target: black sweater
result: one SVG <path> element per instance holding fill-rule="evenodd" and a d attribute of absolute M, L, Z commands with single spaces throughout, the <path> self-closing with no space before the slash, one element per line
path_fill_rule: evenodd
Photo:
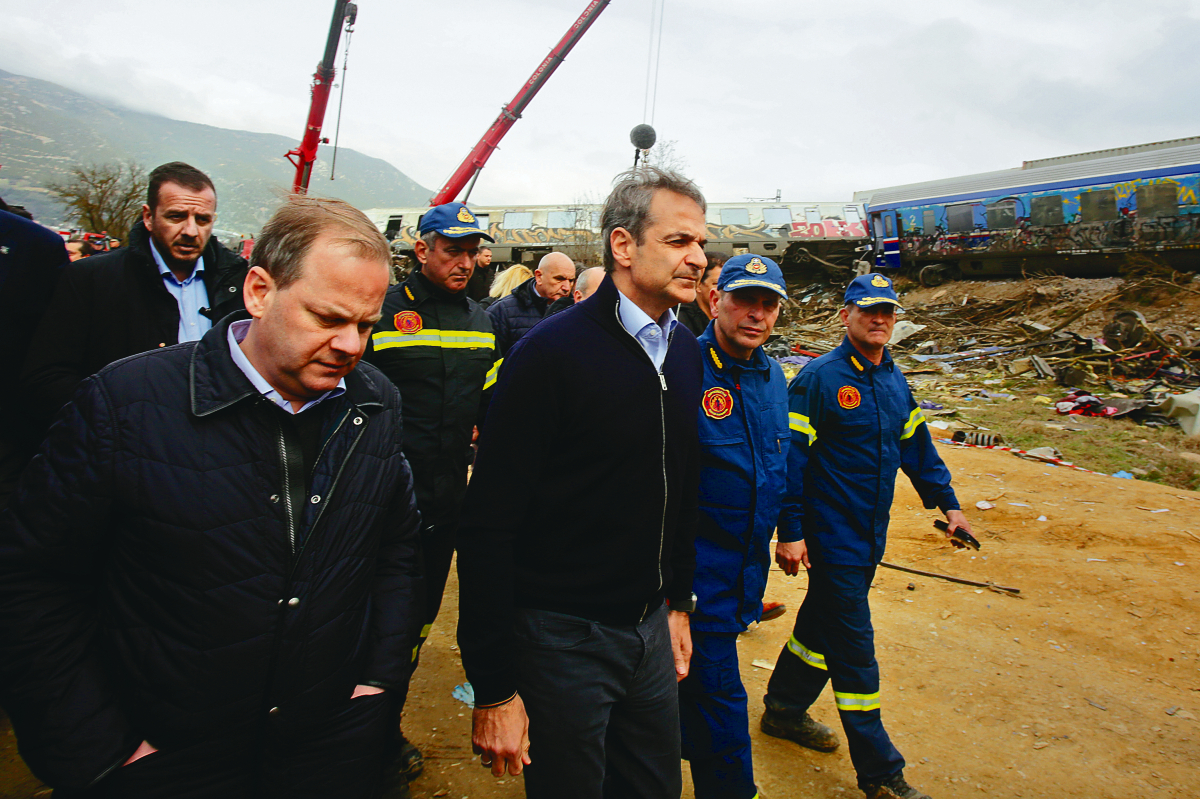
<path fill-rule="evenodd" d="M 514 346 L 505 360 L 488 413 L 458 537 L 460 588 L 459 640 L 466 670 L 480 706 L 505 701 L 515 690 L 510 639 L 512 612 L 517 607 L 551 610 L 613 624 L 635 624 L 664 600 L 690 596 L 695 563 L 694 536 L 698 490 L 697 416 L 701 392 L 702 363 L 696 339 L 682 326 L 675 327 L 661 376 L 637 341 L 622 327 L 617 314 L 618 292 L 608 277 L 591 298 L 541 323 Z"/>

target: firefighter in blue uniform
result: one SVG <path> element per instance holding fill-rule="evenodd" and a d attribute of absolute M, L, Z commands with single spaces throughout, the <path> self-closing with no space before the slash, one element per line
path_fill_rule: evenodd
<path fill-rule="evenodd" d="M 698 339 L 704 359 L 704 393 L 699 418 L 701 469 L 694 591 L 696 599 L 690 622 L 693 650 L 689 674 L 679 685 L 683 758 L 689 760 L 696 797 L 755 797 L 746 694 L 740 676 L 736 646 L 737 635 L 762 616 L 762 599 L 770 565 L 770 542 L 782 505 L 790 437 L 785 379 L 780 365 L 764 353 L 762 346 L 772 331 L 787 289 L 782 273 L 775 261 L 747 254 L 727 260 L 711 300 L 717 315 Z"/>
<path fill-rule="evenodd" d="M 878 665 L 875 658 L 868 595 L 877 565 L 882 561 L 897 469 L 906 472 L 926 508 L 941 508 L 951 529 L 971 530 L 950 485 L 951 475 L 936 451 L 922 413 L 904 377 L 886 349 L 900 303 L 888 277 L 872 273 L 855 278 L 846 290 L 841 317 L 848 334 L 838 348 L 806 365 L 789 386 L 789 420 L 792 436 L 787 468 L 788 488 L 780 521 L 776 559 L 788 574 L 796 574 L 801 563 L 808 569 L 808 589 L 791 637 L 780 654 L 768 686 L 761 730 L 817 750 L 831 751 L 839 744 L 831 730 L 812 719 L 807 711 L 830 680 L 860 787 L 868 797 L 924 797 L 903 780 L 904 761 L 882 725 Z"/>

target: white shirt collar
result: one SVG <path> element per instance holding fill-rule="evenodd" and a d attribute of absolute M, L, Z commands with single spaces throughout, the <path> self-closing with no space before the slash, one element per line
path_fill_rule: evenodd
<path fill-rule="evenodd" d="M 669 308 L 657 321 L 651 317 L 618 289 L 618 315 L 623 326 L 630 334 L 635 336 L 649 325 L 657 325 L 661 330 L 664 338 L 669 335 L 678 322 L 673 310 Z"/>
<path fill-rule="evenodd" d="M 291 402 L 283 398 L 261 375 L 252 364 L 240 347 L 240 342 L 246 337 L 252 320 L 239 320 L 230 324 L 227 337 L 233 360 L 258 392 L 289 413 L 298 414 L 325 400 L 339 396 L 346 391 L 345 380 L 341 378 L 336 387 L 313 400 L 308 401 L 297 411 L 293 409 Z"/>

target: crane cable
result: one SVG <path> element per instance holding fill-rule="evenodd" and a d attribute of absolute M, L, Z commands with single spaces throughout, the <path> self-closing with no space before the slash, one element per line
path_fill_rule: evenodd
<path fill-rule="evenodd" d="M 343 65 L 339 87 L 339 100 L 332 158 L 330 180 L 335 180 L 336 161 L 338 149 L 338 143 L 340 136 L 340 125 L 344 96 L 346 73 L 348 66 L 348 56 L 351 38 L 354 31 L 353 21 L 347 22 Z"/>
<path fill-rule="evenodd" d="M 661 47 L 662 41 L 663 19 L 665 8 L 665 0 L 651 0 L 650 39 L 648 49 L 646 85 L 643 113 L 643 122 L 653 125 L 656 105 L 659 68 L 661 63 Z M 655 21 L 657 15 L 657 38 L 655 34 Z"/>

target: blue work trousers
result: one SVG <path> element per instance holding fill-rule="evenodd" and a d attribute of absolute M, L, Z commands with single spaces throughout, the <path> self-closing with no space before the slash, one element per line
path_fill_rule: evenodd
<path fill-rule="evenodd" d="M 736 643 L 738 634 L 692 631 L 693 650 L 688 676 L 678 685 L 683 758 L 689 760 L 696 798 L 753 798 L 757 792 L 753 777 L 746 692 L 740 676 Z"/>
<path fill-rule="evenodd" d="M 798 613 L 793 633 L 780 655 L 768 685 L 765 703 L 772 715 L 801 718 L 823 690 L 827 681 L 832 681 L 835 698 L 860 786 L 901 772 L 906 763 L 889 738 L 881 721 L 878 665 L 875 656 L 868 595 L 876 568 L 815 563 L 808 571 L 809 589 Z"/>

